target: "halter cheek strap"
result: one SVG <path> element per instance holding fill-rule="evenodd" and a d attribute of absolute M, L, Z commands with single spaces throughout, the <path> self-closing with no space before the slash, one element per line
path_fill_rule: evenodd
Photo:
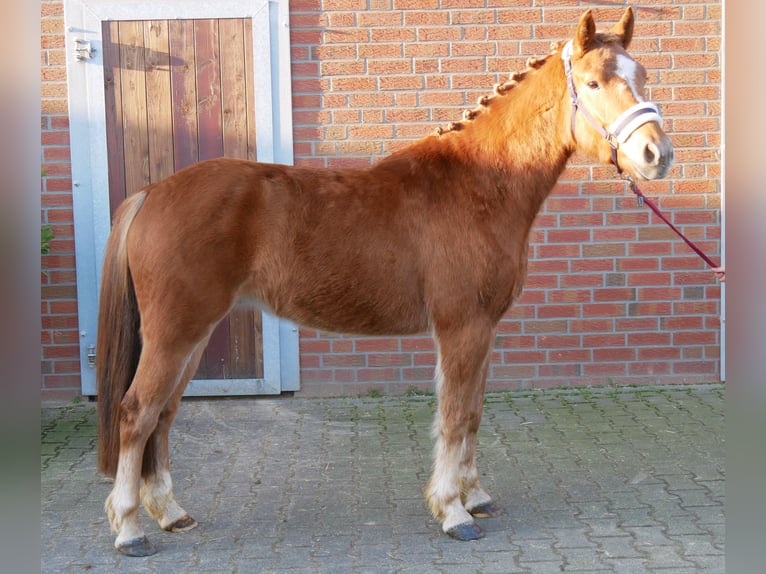
<path fill-rule="evenodd" d="M 620 145 L 625 143 L 634 131 L 646 123 L 654 121 L 661 124 L 662 120 L 658 108 L 655 104 L 647 102 L 640 102 L 627 109 L 607 127 L 602 126 L 587 110 L 583 105 L 575 88 L 572 70 L 572 59 L 573 46 L 571 40 L 565 44 L 561 54 L 564 65 L 570 97 L 572 103 L 571 124 L 571 130 L 574 137 L 575 131 L 576 112 L 579 110 L 594 129 L 598 131 L 610 145 L 612 154 L 612 161 L 619 173 L 623 171 L 618 162 L 617 151 Z"/>

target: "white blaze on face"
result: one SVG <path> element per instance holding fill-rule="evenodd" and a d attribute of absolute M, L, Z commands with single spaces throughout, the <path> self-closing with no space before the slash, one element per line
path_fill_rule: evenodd
<path fill-rule="evenodd" d="M 638 91 L 636 82 L 637 68 L 637 63 L 627 56 L 622 54 L 617 56 L 617 65 L 616 74 L 626 82 L 637 102 L 643 102 L 644 100 L 640 93 Z"/>

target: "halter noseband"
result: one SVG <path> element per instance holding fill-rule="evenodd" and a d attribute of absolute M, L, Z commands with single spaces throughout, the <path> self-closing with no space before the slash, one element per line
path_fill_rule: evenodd
<path fill-rule="evenodd" d="M 576 112 L 579 110 L 590 124 L 604 137 L 611 147 L 612 162 L 621 175 L 623 171 L 618 162 L 617 151 L 620 145 L 624 143 L 634 131 L 644 124 L 653 121 L 661 125 L 662 121 L 657 105 L 647 102 L 640 102 L 627 109 L 607 127 L 600 125 L 587 110 L 580 100 L 574 85 L 571 60 L 573 49 L 572 40 L 565 44 L 561 54 L 564 65 L 572 107 L 571 120 L 571 130 L 574 137 L 575 129 Z"/>

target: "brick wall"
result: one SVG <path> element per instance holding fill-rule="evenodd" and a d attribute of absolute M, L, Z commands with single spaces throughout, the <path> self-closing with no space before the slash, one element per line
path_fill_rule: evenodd
<path fill-rule="evenodd" d="M 720 289 L 701 261 L 645 208 L 639 208 L 611 169 L 575 160 L 568 168 L 537 220 L 530 247 L 530 273 L 523 295 L 501 324 L 489 380 L 490 388 L 574 385 L 704 382 L 720 380 Z M 547 54 L 550 42 L 568 37 L 587 3 L 486 0 L 291 0 L 291 21 L 295 163 L 316 166 L 365 165 L 455 119 L 510 72 L 523 69 L 527 56 Z M 721 2 L 656 2 L 638 3 L 635 37 L 631 51 L 649 70 L 649 98 L 661 105 L 667 128 L 676 146 L 676 164 L 669 179 L 642 185 L 679 227 L 717 261 L 720 257 L 720 86 Z M 43 258 L 43 396 L 71 396 L 79 391 L 75 276 L 65 78 L 62 1 L 42 1 L 42 60 L 43 222 L 52 223 L 56 236 L 51 253 Z M 301 334 L 302 395 L 319 395 L 431 388 L 435 353 L 430 337 L 356 338 L 302 329 Z M 615 22 L 625 5 L 606 7 L 594 7 L 597 22 Z"/>
<path fill-rule="evenodd" d="M 66 70 L 64 47 L 64 14 L 62 0 L 42 0 L 41 5 L 41 76 L 42 116 L 41 120 L 42 162 L 42 223 L 51 225 L 55 236 L 49 254 L 42 256 L 42 300 L 41 304 L 42 326 L 42 395 L 47 398 L 70 398 L 80 392 L 78 331 L 71 173 L 69 146 Z"/>
<path fill-rule="evenodd" d="M 720 288 L 700 260 L 644 207 L 639 208 L 611 169 L 574 160 L 537 219 L 530 248 L 530 273 L 523 295 L 501 325 L 488 382 L 491 388 L 573 385 L 701 382 L 720 380 Z M 584 8 L 579 2 L 513 2 L 473 0 L 299 0 L 291 2 L 295 163 L 316 166 L 365 165 L 455 119 L 510 72 L 523 69 L 526 57 L 547 55 L 551 41 L 568 37 Z M 631 51 L 649 70 L 649 98 L 661 105 L 678 160 L 669 180 L 641 185 L 689 236 L 717 261 L 720 253 L 720 80 L 721 2 L 638 3 L 636 29 Z M 430 390 L 436 353 L 429 337 L 385 338 L 344 337 L 305 329 L 301 331 L 302 393 L 314 395 L 369 391 L 402 392 L 412 386 Z M 594 7 L 597 22 L 616 22 L 626 6 Z"/>

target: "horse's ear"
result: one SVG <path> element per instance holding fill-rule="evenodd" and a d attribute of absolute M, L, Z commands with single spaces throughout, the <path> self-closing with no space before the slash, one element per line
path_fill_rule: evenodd
<path fill-rule="evenodd" d="M 596 35 L 596 29 L 594 20 L 590 9 L 588 9 L 581 17 L 578 23 L 577 29 L 575 33 L 573 44 L 573 56 L 577 58 L 581 57 L 587 50 L 595 39 Z"/>
<path fill-rule="evenodd" d="M 611 32 L 620 37 L 624 48 L 627 49 L 631 41 L 634 28 L 634 15 L 632 7 L 628 6 L 626 9 L 620 21 L 612 28 Z"/>

